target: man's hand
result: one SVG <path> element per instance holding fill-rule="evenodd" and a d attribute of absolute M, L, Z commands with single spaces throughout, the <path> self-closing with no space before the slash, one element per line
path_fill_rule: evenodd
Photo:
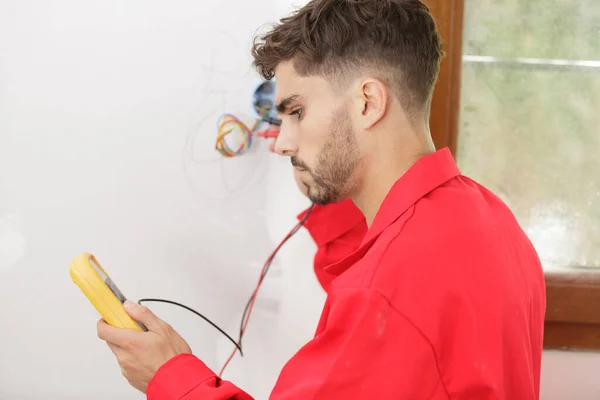
<path fill-rule="evenodd" d="M 191 349 L 184 339 L 169 325 L 160 319 L 146 307 L 126 301 L 125 308 L 132 318 L 142 323 L 148 328 L 148 332 L 141 332 L 128 329 L 116 328 L 109 325 L 102 319 L 98 322 L 97 327 L 99 338 L 106 341 L 117 358 L 123 374 L 130 384 L 137 389 L 145 393 L 149 382 L 160 367 L 174 356 L 185 353 L 191 353 Z"/>

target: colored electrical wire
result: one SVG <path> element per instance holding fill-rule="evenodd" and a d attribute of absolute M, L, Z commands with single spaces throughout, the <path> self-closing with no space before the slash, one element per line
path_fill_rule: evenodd
<path fill-rule="evenodd" d="M 243 357 L 243 354 L 241 346 L 223 330 L 214 323 L 209 319 L 193 309 L 180 303 L 168 300 L 151 298 L 143 299 L 138 300 L 138 304 L 142 305 L 142 303 L 147 302 L 160 302 L 169 304 L 176 305 L 190 311 L 206 321 L 226 337 L 230 341 L 235 345 L 237 349 Z"/>
<path fill-rule="evenodd" d="M 238 118 L 231 114 L 223 114 L 217 121 L 217 135 L 215 147 L 218 152 L 223 156 L 228 158 L 243 155 L 252 147 L 254 136 L 259 133 L 259 128 L 265 123 L 269 123 L 264 118 L 269 112 L 270 108 L 256 109 L 260 117 L 256 120 L 251 128 Z M 227 143 L 226 138 L 235 132 L 239 132 L 240 139 L 240 143 L 235 150 Z"/>
<path fill-rule="evenodd" d="M 192 312 L 207 322 L 225 336 L 228 340 L 234 344 L 235 348 L 224 364 L 217 376 L 221 377 L 224 371 L 238 350 L 243 358 L 242 343 L 242 338 L 245 333 L 258 292 L 263 281 L 266 276 L 275 257 L 281 248 L 305 223 L 315 204 L 312 204 L 303 217 L 290 231 L 268 257 L 262 269 L 257 283 L 249 299 L 246 304 L 241 320 L 238 340 L 237 342 L 222 329 L 208 318 L 191 308 L 182 304 L 173 301 L 155 298 L 146 298 L 138 300 L 138 304 L 142 305 L 145 302 L 160 302 L 178 306 Z"/>
<path fill-rule="evenodd" d="M 262 269 L 258 282 L 250 298 L 247 303 L 243 314 L 241 320 L 238 344 L 241 349 L 242 346 L 242 338 L 246 330 L 254 304 L 260 287 L 271 266 L 273 260 L 280 249 L 305 223 L 315 204 L 312 204 L 303 217 L 289 233 L 284 238 L 268 257 Z M 237 346 L 236 346 L 224 364 L 218 376 L 221 377 L 225 369 L 231 361 L 237 350 Z"/>
<path fill-rule="evenodd" d="M 254 125 L 251 129 L 244 123 L 236 117 L 230 114 L 225 114 L 217 120 L 218 132 L 215 149 L 224 157 L 231 157 L 243 155 L 250 149 L 252 144 L 253 134 L 260 124 L 260 121 L 256 121 Z M 242 140 L 241 143 L 236 150 L 232 149 L 227 142 L 226 137 L 235 131 L 239 131 Z"/>

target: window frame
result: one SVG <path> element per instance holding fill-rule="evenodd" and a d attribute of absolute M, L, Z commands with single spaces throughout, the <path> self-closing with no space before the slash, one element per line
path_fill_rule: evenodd
<path fill-rule="evenodd" d="M 558 270 L 545 270 L 546 292 L 546 306 L 544 348 L 566 350 L 600 350 L 600 307 L 592 306 L 600 303 L 600 269 L 588 268 L 566 268 Z M 438 79 L 433 95 L 430 118 L 430 127 L 436 148 L 448 147 L 456 159 L 459 133 L 461 75 L 463 59 L 462 49 L 463 45 L 464 0 L 422 0 L 427 4 L 436 20 L 443 40 L 446 54 L 441 64 Z"/>

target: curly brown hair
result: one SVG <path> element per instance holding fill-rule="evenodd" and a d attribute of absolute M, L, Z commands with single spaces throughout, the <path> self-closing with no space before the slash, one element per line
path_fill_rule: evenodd
<path fill-rule="evenodd" d="M 443 55 L 442 44 L 435 21 L 426 5 L 419 0 L 313 0 L 301 8 L 283 19 L 266 34 L 255 37 L 252 49 L 253 63 L 264 79 L 269 80 L 274 77 L 276 67 L 282 62 L 291 60 L 297 73 L 302 76 L 322 76 L 331 81 L 336 88 L 344 87 L 361 74 L 368 73 L 383 81 L 397 98 L 407 114 L 428 113 L 433 89 L 438 75 L 440 60 Z"/>

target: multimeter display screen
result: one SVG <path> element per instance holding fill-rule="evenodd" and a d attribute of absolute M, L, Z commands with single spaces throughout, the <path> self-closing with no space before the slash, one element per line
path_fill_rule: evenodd
<path fill-rule="evenodd" d="M 126 298 L 114 283 L 103 271 L 96 263 L 93 259 L 90 258 L 90 262 L 96 271 L 102 279 L 103 279 L 105 283 L 113 293 L 118 298 L 121 303 L 123 303 L 127 300 Z"/>

